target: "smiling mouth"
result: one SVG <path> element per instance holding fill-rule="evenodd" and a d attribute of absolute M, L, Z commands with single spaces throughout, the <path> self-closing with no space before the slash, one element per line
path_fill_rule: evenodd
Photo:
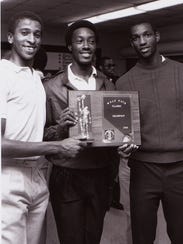
<path fill-rule="evenodd" d="M 86 57 L 90 57 L 91 55 L 91 53 L 81 53 L 82 56 Z"/>
<path fill-rule="evenodd" d="M 31 46 L 24 46 L 24 49 L 29 52 L 34 52 L 36 48 Z"/>
<path fill-rule="evenodd" d="M 147 48 L 143 48 L 139 50 L 143 53 L 145 53 L 149 51 L 149 50 L 148 46 Z"/>

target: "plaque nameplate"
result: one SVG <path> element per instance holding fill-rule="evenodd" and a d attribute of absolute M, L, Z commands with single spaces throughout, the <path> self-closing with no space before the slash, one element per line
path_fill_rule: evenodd
<path fill-rule="evenodd" d="M 124 142 L 124 138 L 130 138 L 130 141 L 137 145 L 141 145 L 140 128 L 139 109 L 139 105 L 138 92 L 132 91 L 69 91 L 68 97 L 69 101 L 69 106 L 74 112 L 77 116 L 78 122 L 76 126 L 70 128 L 69 132 L 70 136 L 79 136 L 80 139 L 87 140 L 93 146 L 116 146 L 120 145 Z"/>

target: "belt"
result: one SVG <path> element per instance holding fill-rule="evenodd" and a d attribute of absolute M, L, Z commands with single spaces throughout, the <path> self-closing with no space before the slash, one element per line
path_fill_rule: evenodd
<path fill-rule="evenodd" d="M 33 160 L 29 159 L 21 159 L 7 158 L 9 159 L 2 158 L 2 166 L 13 166 L 22 167 L 41 168 L 47 168 L 47 166 L 42 163 L 38 161 L 38 159 Z"/>

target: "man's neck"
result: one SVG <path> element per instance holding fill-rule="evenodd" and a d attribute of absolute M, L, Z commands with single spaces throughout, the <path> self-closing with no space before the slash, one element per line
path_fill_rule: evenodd
<path fill-rule="evenodd" d="M 21 59 L 18 55 L 14 55 L 14 53 L 12 52 L 9 58 L 9 61 L 13 62 L 15 65 L 23 67 L 28 67 L 32 68 L 33 62 L 33 60 L 27 60 Z"/>
<path fill-rule="evenodd" d="M 153 66 L 157 66 L 162 63 L 162 57 L 159 52 L 156 52 L 154 55 L 148 58 L 141 58 L 139 59 L 139 63 L 140 63 L 145 66 L 149 67 Z"/>
<path fill-rule="evenodd" d="M 91 75 L 92 71 L 92 65 L 78 65 L 78 64 L 73 62 L 71 66 L 71 69 L 73 73 L 77 76 L 82 78 L 86 80 L 88 80 Z"/>

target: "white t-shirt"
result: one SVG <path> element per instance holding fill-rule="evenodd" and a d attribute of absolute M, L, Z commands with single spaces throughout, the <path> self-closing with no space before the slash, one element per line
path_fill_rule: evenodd
<path fill-rule="evenodd" d="M 0 62 L 0 117 L 6 119 L 5 138 L 14 140 L 25 141 L 38 142 L 42 141 L 45 122 L 46 116 L 46 108 L 45 104 L 46 100 L 45 92 L 39 75 L 36 71 L 27 67 L 21 67 L 16 65 L 8 60 L 2 59 Z"/>

